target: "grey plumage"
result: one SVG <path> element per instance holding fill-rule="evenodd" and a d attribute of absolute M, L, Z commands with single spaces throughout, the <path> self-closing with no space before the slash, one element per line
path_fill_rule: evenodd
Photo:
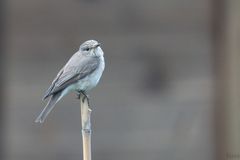
<path fill-rule="evenodd" d="M 42 123 L 43 123 L 47 116 L 51 111 L 54 107 L 56 103 L 60 100 L 59 97 L 61 96 L 61 92 L 57 92 L 59 93 L 54 94 L 50 99 L 45 107 L 35 121 L 37 124 L 37 122 Z"/>
<path fill-rule="evenodd" d="M 80 47 L 79 51 L 74 54 L 69 60 L 65 66 L 61 69 L 46 92 L 43 99 L 45 99 L 51 96 L 49 101 L 46 106 L 38 117 L 35 122 L 43 123 L 45 119 L 50 112 L 58 101 L 64 96 L 71 91 L 81 91 L 86 92 L 96 86 L 101 76 L 105 66 L 103 55 L 104 54 L 97 41 L 93 40 L 90 40 L 83 43 Z"/>
<path fill-rule="evenodd" d="M 90 74 L 94 71 L 95 71 L 98 66 L 99 66 L 99 62 L 98 57 L 83 57 L 83 55 L 81 56 L 72 57 L 65 67 L 62 69 L 60 71 L 55 79 L 47 91 L 43 98 L 44 99 L 45 99 L 54 93 L 55 93 L 65 88 L 69 85 L 75 83 L 79 80 Z"/>

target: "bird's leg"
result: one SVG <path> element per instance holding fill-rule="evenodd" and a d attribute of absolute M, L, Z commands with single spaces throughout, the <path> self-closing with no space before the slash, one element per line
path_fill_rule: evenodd
<path fill-rule="evenodd" d="M 88 103 L 89 106 L 89 96 L 83 91 L 80 92 L 84 95 L 84 96 L 82 100 L 84 103 L 85 99 L 87 99 Z"/>
<path fill-rule="evenodd" d="M 87 97 L 88 103 L 89 106 L 89 95 L 88 95 L 83 91 L 77 91 L 77 99 L 80 99 L 81 94 L 85 95 L 84 96 L 82 100 L 83 103 Z"/>

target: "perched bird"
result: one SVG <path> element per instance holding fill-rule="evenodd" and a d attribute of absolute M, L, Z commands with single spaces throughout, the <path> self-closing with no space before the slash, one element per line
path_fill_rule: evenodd
<path fill-rule="evenodd" d="M 65 95 L 72 91 L 76 91 L 80 96 L 80 92 L 81 93 L 86 96 L 88 91 L 95 87 L 98 83 L 101 77 L 105 67 L 104 57 L 104 53 L 100 47 L 100 43 L 94 40 L 89 40 L 81 44 L 79 49 L 69 60 L 66 64 L 59 72 L 42 99 L 44 100 L 49 97 L 50 98 L 47 104 L 35 121 L 37 123 L 43 123 L 47 116 L 54 107 L 57 102 Z"/>

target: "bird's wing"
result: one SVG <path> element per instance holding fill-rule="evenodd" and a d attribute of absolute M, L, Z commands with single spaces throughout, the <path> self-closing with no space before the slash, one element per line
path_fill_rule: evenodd
<path fill-rule="evenodd" d="M 62 68 L 59 72 L 55 78 L 52 82 L 52 83 L 45 93 L 44 98 L 43 96 L 43 100 L 47 98 L 50 94 L 50 93 L 54 87 L 56 82 L 62 74 L 64 70 L 63 69 L 65 68 Z"/>
<path fill-rule="evenodd" d="M 51 95 L 57 92 L 62 90 L 68 86 L 74 83 L 95 71 L 96 69 L 99 65 L 99 59 L 96 57 L 84 56 L 74 56 L 76 57 L 72 57 L 63 69 L 62 73 L 56 78 L 52 84 L 44 97 L 46 98 Z"/>

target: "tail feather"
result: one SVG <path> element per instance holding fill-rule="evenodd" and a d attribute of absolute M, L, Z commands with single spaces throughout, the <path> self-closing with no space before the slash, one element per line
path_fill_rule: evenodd
<path fill-rule="evenodd" d="M 57 102 L 61 99 L 61 92 L 57 92 L 56 94 L 52 95 L 52 96 L 45 107 L 35 121 L 37 123 L 43 123 L 47 116 L 51 111 L 54 107 Z"/>

